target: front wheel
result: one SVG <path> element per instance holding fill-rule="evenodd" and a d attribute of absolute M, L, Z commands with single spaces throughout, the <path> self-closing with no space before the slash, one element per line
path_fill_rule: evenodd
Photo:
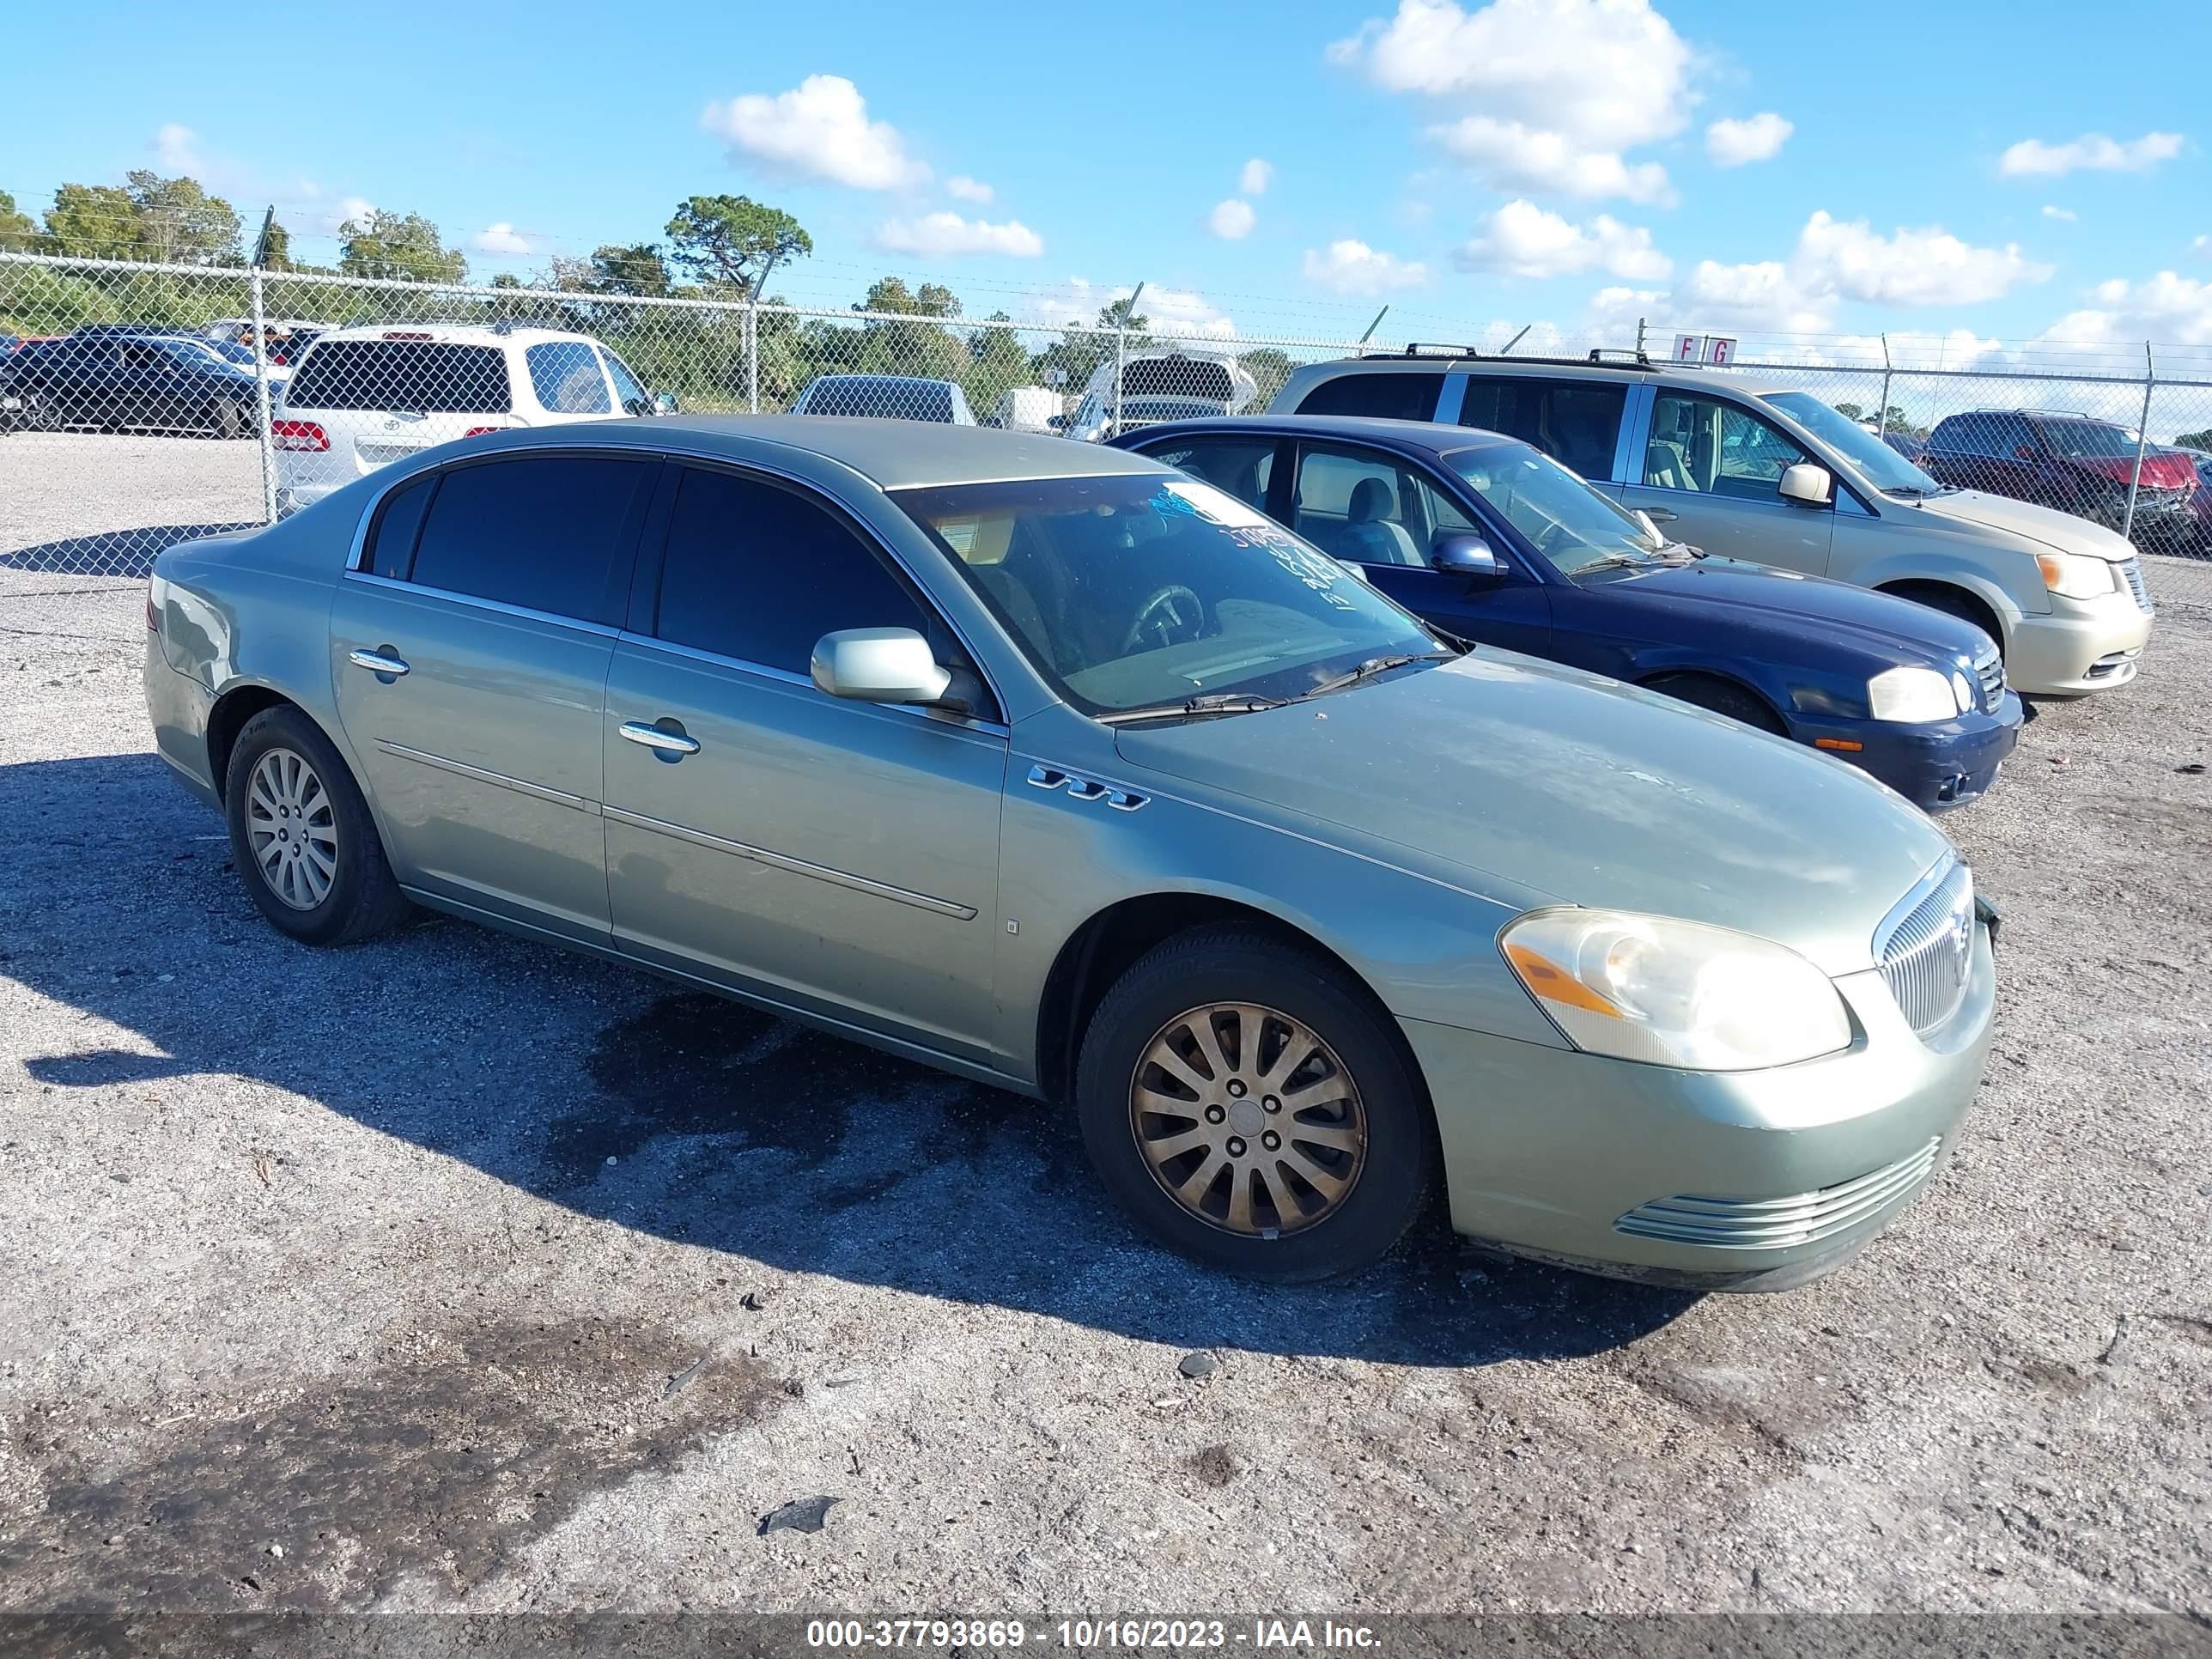
<path fill-rule="evenodd" d="M 1786 736 L 1783 725 L 1765 702 L 1757 696 L 1735 684 L 1702 676 L 1685 675 L 1650 681 L 1647 688 L 1770 733 Z"/>
<path fill-rule="evenodd" d="M 235 440 L 245 435 L 247 425 L 244 405 L 228 398 L 215 400 L 210 407 L 209 426 L 213 435 L 222 440 Z"/>
<path fill-rule="evenodd" d="M 1101 1001 L 1082 1042 L 1076 1103 L 1087 1151 L 1109 1192 L 1160 1241 L 1204 1264 L 1256 1279 L 1292 1282 L 1355 1271 L 1382 1257 L 1419 1214 L 1434 1175 L 1434 1131 L 1424 1091 L 1384 1014 L 1358 984 L 1317 956 L 1255 931 L 1207 928 L 1166 941 L 1133 965 Z"/>
<path fill-rule="evenodd" d="M 290 937 L 313 945 L 349 945 L 386 930 L 404 917 L 410 907 L 394 878 L 369 810 L 341 756 L 313 721 L 296 708 L 283 705 L 263 710 L 246 723 L 234 748 L 227 768 L 224 799 L 234 860 L 264 919 Z"/>

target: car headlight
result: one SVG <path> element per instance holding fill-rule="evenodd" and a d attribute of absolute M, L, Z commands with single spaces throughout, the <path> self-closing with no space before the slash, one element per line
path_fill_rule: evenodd
<path fill-rule="evenodd" d="M 1504 957 L 1522 984 L 1577 1049 L 1624 1060 L 1697 1070 L 1741 1071 L 1786 1065 L 1842 1050 L 1851 1042 L 1851 1026 L 1840 995 L 1830 980 L 1805 958 L 1779 945 L 1733 930 L 1659 916 L 1601 909 L 1564 908 L 1528 913 L 1508 926 L 1499 936 Z"/>
<path fill-rule="evenodd" d="M 1877 720 L 1913 724 L 1948 720 L 1972 706 L 1972 691 L 1960 674 L 1947 675 L 1935 669 L 1916 666 L 1898 666 L 1877 674 L 1868 684 L 1869 714 Z"/>
<path fill-rule="evenodd" d="M 2063 597 L 2080 599 L 2098 599 L 2116 590 L 2118 581 L 2114 566 L 2103 559 L 2085 556 L 2060 553 L 2043 553 L 2037 556 L 2039 566 L 2048 591 Z"/>

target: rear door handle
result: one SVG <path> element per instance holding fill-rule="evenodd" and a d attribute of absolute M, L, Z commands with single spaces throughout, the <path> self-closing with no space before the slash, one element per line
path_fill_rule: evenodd
<path fill-rule="evenodd" d="M 671 730 L 662 726 L 637 721 L 626 721 L 619 726 L 619 733 L 623 738 L 644 746 L 667 758 L 673 759 L 698 752 L 701 747 L 699 741 L 679 730 Z"/>
<path fill-rule="evenodd" d="M 375 649 L 355 649 L 349 653 L 349 660 L 353 665 L 380 675 L 395 678 L 410 672 L 410 665 L 386 647 Z"/>

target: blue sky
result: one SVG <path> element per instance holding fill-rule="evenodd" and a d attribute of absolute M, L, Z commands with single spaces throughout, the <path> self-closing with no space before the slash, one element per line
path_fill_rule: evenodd
<path fill-rule="evenodd" d="M 603 241 L 657 239 L 673 203 L 690 192 L 744 191 L 791 210 L 816 237 L 817 256 L 775 281 L 793 299 L 843 305 L 886 270 L 949 281 L 970 312 L 1060 318 L 1143 278 L 1155 319 L 1254 333 L 1354 333 L 1387 301 L 1386 336 L 1447 338 L 1535 321 L 1571 338 L 1652 322 L 1829 342 L 1886 329 L 1966 359 L 2040 337 L 2212 343 L 2212 135 L 2203 130 L 2212 10 L 2161 4 L 2100 15 L 2037 3 L 1856 4 L 1845 11 L 1636 0 L 1297 0 L 1251 6 L 755 6 L 437 8 L 392 2 L 372 9 L 245 9 L 122 3 L 36 9 L 10 24 L 9 117 L 0 126 L 0 184 L 34 212 L 61 180 L 114 181 L 131 166 L 188 167 L 244 210 L 273 199 L 310 253 L 353 201 L 427 213 L 469 250 L 474 274 L 531 270 Z"/>

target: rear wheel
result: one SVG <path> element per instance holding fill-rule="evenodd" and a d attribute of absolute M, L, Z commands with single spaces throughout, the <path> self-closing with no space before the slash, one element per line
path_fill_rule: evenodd
<path fill-rule="evenodd" d="M 1419 1213 L 1432 1178 L 1434 1133 L 1424 1093 L 1384 1015 L 1361 988 L 1319 957 L 1255 932 L 1209 928 L 1166 941 L 1133 965 L 1101 1002 L 1085 1036 L 1078 1069 L 1077 1108 L 1087 1150 L 1108 1190 L 1164 1243 L 1211 1267 L 1275 1282 L 1309 1279 L 1357 1270 L 1382 1257 Z"/>
<path fill-rule="evenodd" d="M 209 417 L 209 427 L 213 434 L 219 439 L 233 440 L 244 436 L 246 422 L 243 405 L 234 399 L 219 398 L 211 403 Z"/>
<path fill-rule="evenodd" d="M 1784 726 L 1764 700 L 1735 684 L 1700 675 L 1677 675 L 1650 681 L 1647 688 L 1776 735 L 1786 735 Z"/>
<path fill-rule="evenodd" d="M 349 945 L 386 930 L 404 916 L 410 906 L 395 881 L 366 803 L 336 748 L 301 710 L 283 704 L 264 710 L 246 723 L 232 750 L 226 773 L 225 804 L 235 862 L 257 907 L 273 927 L 303 942 L 318 945 Z"/>

